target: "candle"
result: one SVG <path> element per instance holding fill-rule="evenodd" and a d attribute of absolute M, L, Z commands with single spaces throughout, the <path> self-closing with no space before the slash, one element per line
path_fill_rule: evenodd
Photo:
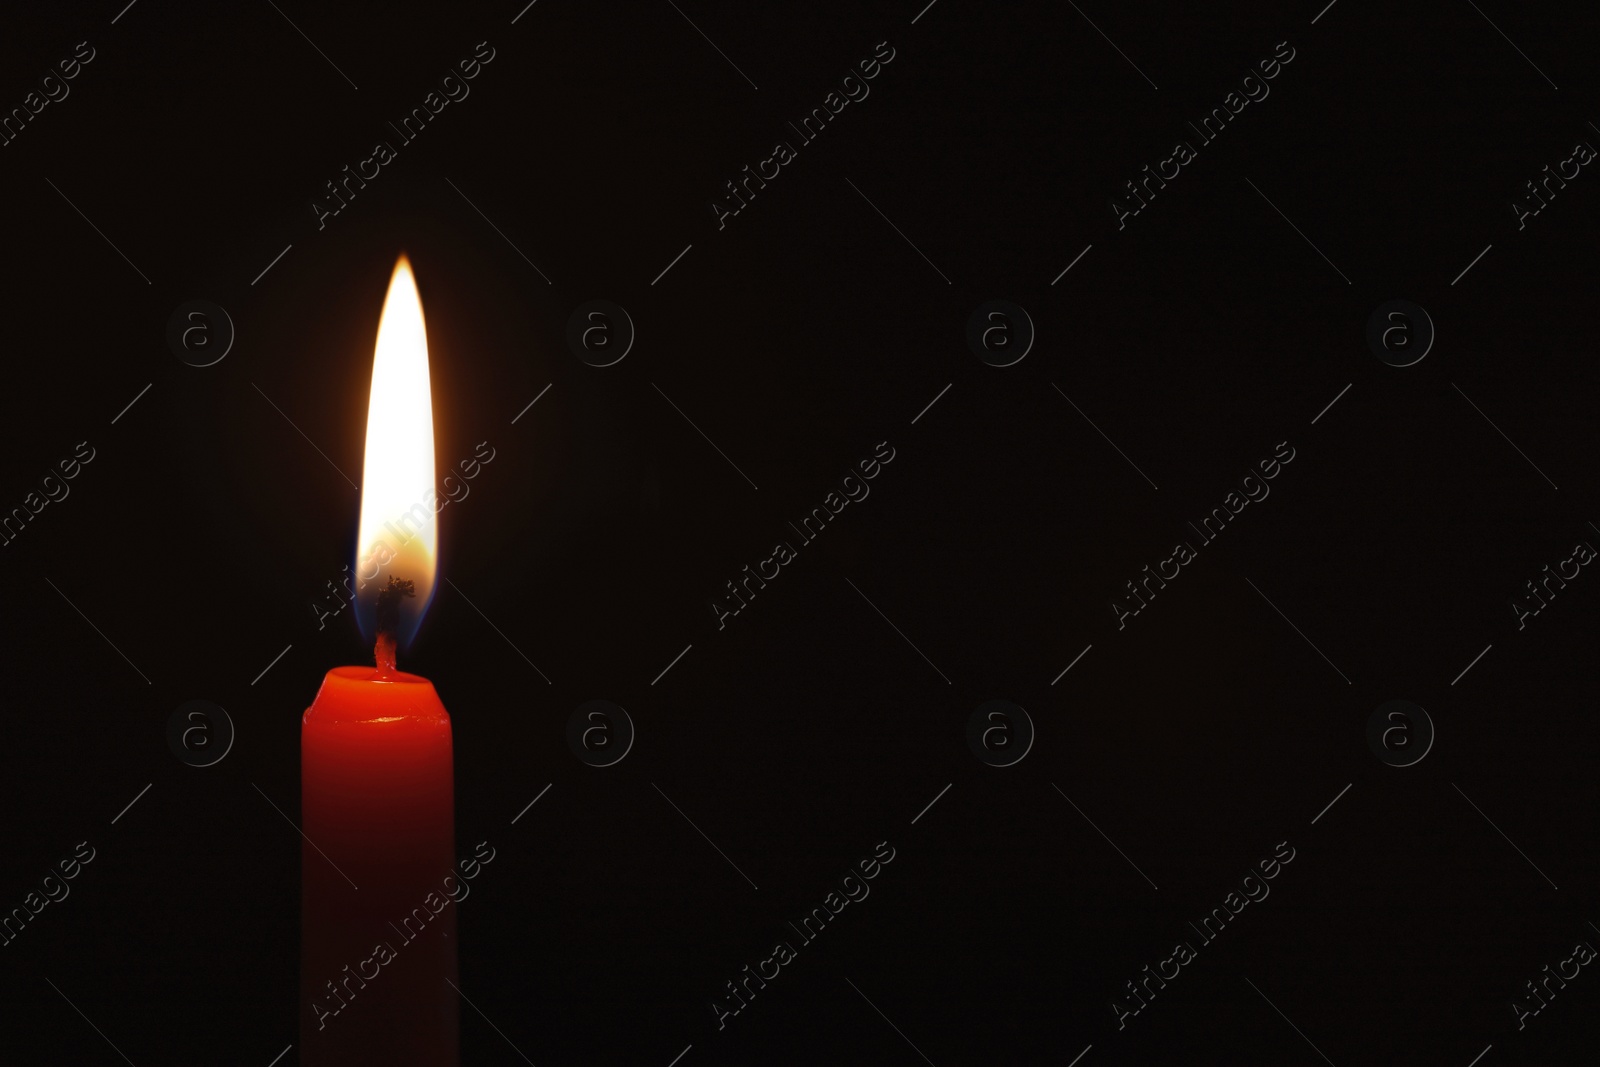
<path fill-rule="evenodd" d="M 402 255 L 393 273 L 377 331 L 369 405 L 357 557 L 356 619 L 375 649 L 375 666 L 332 668 L 302 720 L 302 866 L 301 1063 L 454 1066 L 458 1061 L 458 1001 L 456 967 L 452 739 L 450 717 L 429 680 L 396 669 L 396 656 L 414 636 L 433 591 L 437 542 L 432 422 L 425 323 L 410 263 Z"/>

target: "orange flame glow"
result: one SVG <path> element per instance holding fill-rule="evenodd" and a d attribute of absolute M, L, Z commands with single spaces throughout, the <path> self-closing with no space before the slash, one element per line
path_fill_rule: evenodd
<path fill-rule="evenodd" d="M 357 620 L 368 640 L 376 638 L 377 595 L 391 578 L 413 582 L 414 598 L 402 602 L 399 624 L 393 636 L 402 647 L 414 637 L 436 585 L 437 535 L 434 446 L 427 336 L 420 298 L 409 260 L 402 254 L 394 269 L 380 318 L 374 355 L 367 423 L 357 551 Z"/>

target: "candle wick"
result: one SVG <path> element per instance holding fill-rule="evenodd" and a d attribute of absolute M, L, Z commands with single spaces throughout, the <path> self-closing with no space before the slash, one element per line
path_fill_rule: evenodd
<path fill-rule="evenodd" d="M 400 626 L 400 612 L 402 599 L 415 597 L 414 581 L 389 575 L 386 587 L 378 592 L 376 604 L 376 623 L 377 637 L 374 650 L 376 667 L 380 675 L 386 675 L 396 672 L 396 636 Z"/>
<path fill-rule="evenodd" d="M 396 672 L 396 645 L 393 636 L 387 633 L 380 633 L 377 638 L 374 651 L 377 672 L 380 677 L 387 677 Z"/>

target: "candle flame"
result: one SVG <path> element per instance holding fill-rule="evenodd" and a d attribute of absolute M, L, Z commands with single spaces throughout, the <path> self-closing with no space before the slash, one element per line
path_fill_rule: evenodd
<path fill-rule="evenodd" d="M 419 295 L 409 260 L 402 254 L 395 266 L 381 314 L 375 348 L 367 422 L 357 553 L 357 620 L 368 641 L 388 637 L 391 657 L 394 645 L 406 646 L 414 636 L 434 591 L 437 554 L 437 505 L 432 414 L 426 329 Z M 412 595 L 398 599 L 398 613 L 390 612 L 379 628 L 378 594 L 396 582 L 412 584 Z"/>

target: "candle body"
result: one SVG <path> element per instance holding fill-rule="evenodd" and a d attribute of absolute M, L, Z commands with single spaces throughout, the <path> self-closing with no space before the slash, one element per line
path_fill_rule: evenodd
<path fill-rule="evenodd" d="M 449 1067 L 458 1063 L 459 994 L 456 989 L 456 905 L 451 894 L 460 891 L 455 869 L 451 722 L 430 681 L 400 671 L 381 675 L 371 668 L 345 667 L 331 670 L 302 721 L 302 855 L 301 1062 L 308 1065 L 411 1064 Z"/>

